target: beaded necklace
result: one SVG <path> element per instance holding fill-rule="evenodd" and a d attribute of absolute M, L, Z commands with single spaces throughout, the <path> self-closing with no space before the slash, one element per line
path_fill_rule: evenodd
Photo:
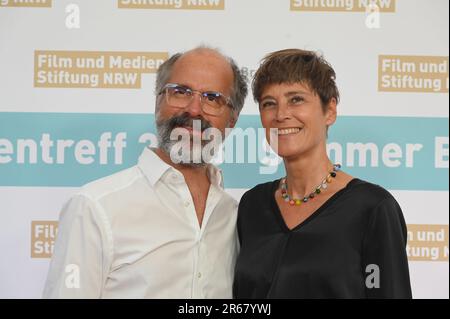
<path fill-rule="evenodd" d="M 328 189 L 328 184 L 332 182 L 332 179 L 336 177 L 337 173 L 341 168 L 341 164 L 333 164 L 333 169 L 317 187 L 307 196 L 303 198 L 293 198 L 288 194 L 287 177 L 283 178 L 281 181 L 281 195 L 285 202 L 289 203 L 289 205 L 294 206 L 294 205 L 299 206 L 303 203 L 306 203 L 324 190 Z"/>

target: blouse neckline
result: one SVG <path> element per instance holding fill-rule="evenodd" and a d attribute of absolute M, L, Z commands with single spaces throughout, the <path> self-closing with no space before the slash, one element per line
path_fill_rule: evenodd
<path fill-rule="evenodd" d="M 338 191 L 334 194 L 328 199 L 308 217 L 302 222 L 297 225 L 291 229 L 287 225 L 283 217 L 275 197 L 275 193 L 281 181 L 281 178 L 272 182 L 272 186 L 270 191 L 270 195 L 272 210 L 280 224 L 283 231 L 287 233 L 291 233 L 297 231 L 320 215 L 323 211 L 331 205 L 342 195 L 353 186 L 356 182 L 361 181 L 357 178 L 354 178 L 348 182 L 346 186 Z"/>

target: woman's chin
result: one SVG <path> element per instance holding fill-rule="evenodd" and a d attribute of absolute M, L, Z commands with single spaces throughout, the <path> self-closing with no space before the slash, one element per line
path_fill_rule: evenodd
<path fill-rule="evenodd" d="M 284 159 L 293 158 L 300 156 L 302 152 L 298 149 L 298 145 L 296 148 L 293 148 L 281 147 L 279 145 L 277 154 Z"/>

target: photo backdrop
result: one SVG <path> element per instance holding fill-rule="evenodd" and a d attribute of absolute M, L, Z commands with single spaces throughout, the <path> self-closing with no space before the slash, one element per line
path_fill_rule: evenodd
<path fill-rule="evenodd" d="M 408 252 L 414 298 L 449 298 L 448 234 L 449 230 L 449 112 L 448 89 L 449 2 L 445 0 L 303 0 L 33 0 L 0 0 L 0 298 L 40 298 L 46 277 L 62 205 L 82 184 L 134 165 L 145 144 L 156 144 L 154 121 L 154 83 L 156 69 L 172 54 L 204 44 L 218 48 L 235 59 L 250 80 L 262 57 L 269 52 L 286 48 L 298 48 L 320 51 L 335 69 L 341 94 L 338 121 L 329 131 L 328 149 L 331 159 L 342 164 L 349 173 L 387 188 L 401 204 L 408 226 Z M 283 176 L 282 165 L 271 174 L 262 174 L 263 163 L 251 163 L 252 153 L 234 155 L 242 160 L 223 164 L 226 190 L 237 199 L 248 189 L 259 183 Z M 237 125 L 241 129 L 261 127 L 257 106 L 249 95 Z M 237 138 L 252 139 L 251 135 L 237 134 Z"/>

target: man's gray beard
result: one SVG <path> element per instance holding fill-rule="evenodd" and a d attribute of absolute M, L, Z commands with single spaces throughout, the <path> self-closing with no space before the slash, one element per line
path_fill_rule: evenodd
<path fill-rule="evenodd" d="M 170 137 L 172 129 L 173 129 L 170 120 L 156 121 L 157 133 L 157 137 L 159 148 L 165 152 L 171 158 L 171 150 L 176 144 L 181 142 L 178 140 L 171 140 Z M 201 140 L 201 145 L 202 151 L 194 150 L 193 139 L 191 135 L 190 142 L 190 150 L 189 154 L 181 154 L 181 161 L 179 164 L 187 167 L 198 168 L 206 166 L 208 163 L 204 161 L 203 155 L 201 156 L 205 141 Z M 195 152 L 200 152 L 200 162 L 194 162 L 193 155 L 194 157 Z"/>

